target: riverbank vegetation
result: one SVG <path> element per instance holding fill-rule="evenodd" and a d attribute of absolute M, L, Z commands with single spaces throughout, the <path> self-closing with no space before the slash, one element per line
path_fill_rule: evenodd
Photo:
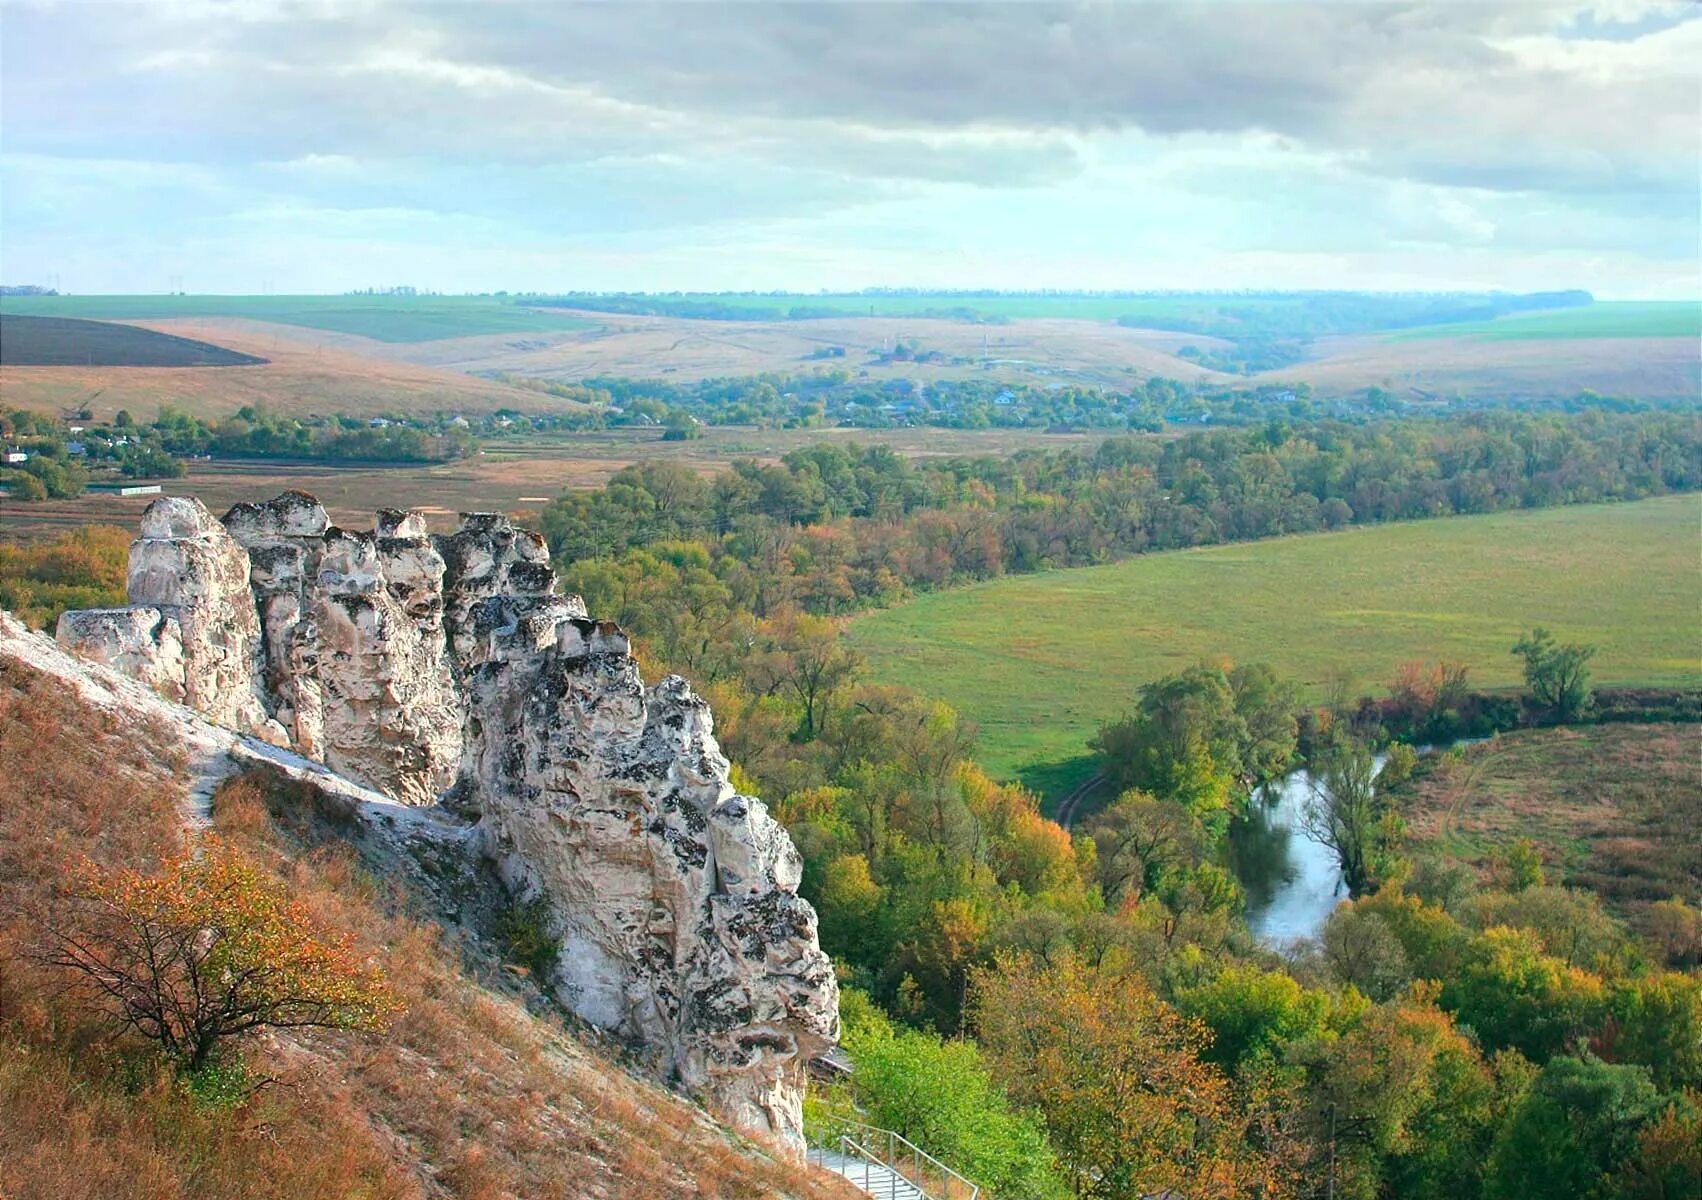
<path fill-rule="evenodd" d="M 833 527 L 857 529 L 858 518 L 834 516 L 821 453 L 708 481 L 637 467 L 602 492 L 563 498 L 545 517 L 567 585 L 635 629 L 652 665 L 685 669 L 710 698 L 740 785 L 768 798 L 804 855 L 804 892 L 820 912 L 822 941 L 876 1033 L 850 1043 L 875 1066 L 832 1097 L 959 1154 L 1004 1196 L 1143 1196 L 1157 1180 L 1180 1191 L 1222 1196 L 1509 1196 L 1541 1186 L 1541 1163 L 1524 1154 L 1528 1127 L 1558 1104 L 1587 1134 L 1551 1149 L 1603 1196 L 1640 1196 L 1645 1167 L 1667 1181 L 1701 1169 L 1683 1146 L 1699 1117 L 1684 1089 L 1702 1082 L 1702 1064 L 1667 1065 L 1672 1027 L 1702 1031 L 1702 984 L 1653 937 L 1628 930 L 1591 895 L 1535 883 L 1527 869 L 1484 878 L 1409 844 L 1393 787 L 1411 759 L 1354 802 L 1367 818 L 1360 899 L 1342 907 L 1317 949 L 1280 955 L 1254 942 L 1240 918 L 1241 891 L 1224 864 L 1223 831 L 1257 786 L 1303 757 L 1348 762 L 1380 734 L 1385 702 L 1431 724 L 1466 720 L 1475 679 L 1453 664 L 1397 671 L 1390 702 L 1309 696 L 1279 670 L 1207 658 L 1155 683 L 1102 748 L 1122 754 L 1120 800 L 1069 830 L 1044 817 L 1029 791 L 993 780 L 976 764 L 975 731 L 944 703 L 870 683 L 862 657 L 800 599 L 821 562 L 813 552 Z M 912 522 L 899 489 L 877 526 L 901 549 Z M 1631 1132 L 1600 1133 L 1600 1105 L 1631 1098 Z M 1517 625 L 1497 635 L 1496 654 L 1518 678 Z M 721 503 L 724 532 L 688 536 Z M 860 603 L 854 586 L 815 608 Z M 1562 942 L 1561 924 L 1590 931 L 1587 941 Z M 1151 1067 L 1152 1086 L 1113 1087 Z M 889 567 L 893 589 L 918 583 Z M 1006 545 L 996 525 L 982 545 Z"/>
<path fill-rule="evenodd" d="M 1702 822 L 1702 791 L 1697 766 L 1702 760 L 1702 725 L 1614 723 L 1522 730 L 1424 759 L 1395 795 L 1414 845 L 1468 864 L 1480 879 L 1488 880 L 1504 869 L 1497 856 L 1521 838 L 1537 851 L 1540 868 L 1553 880 L 1600 895 L 1608 910 L 1644 929 L 1660 919 L 1649 910 L 1669 899 L 1702 904 L 1702 849 L 1694 833 Z"/>
<path fill-rule="evenodd" d="M 1362 706 L 1309 708 L 1282 724 L 1235 695 L 1283 696 L 1267 669 L 1203 664 L 1152 687 L 1126 738 L 1149 790 L 1131 790 L 1073 834 L 1039 817 L 1018 789 L 997 789 L 964 765 L 951 792 L 881 810 L 853 785 L 778 810 L 806 852 L 806 890 L 821 909 L 823 944 L 913 1032 L 850 1037 L 852 1052 L 905 1061 L 906 1070 L 859 1072 L 838 1095 L 986 1162 L 1007 1195 L 1144 1196 L 1155 1186 L 1219 1196 L 1506 1197 L 1533 1194 L 1563 1176 L 1583 1195 L 1664 1198 L 1702 1182 L 1702 1117 L 1694 1091 L 1702 1080 L 1702 918 L 1687 900 L 1702 884 L 1695 860 L 1672 863 L 1679 894 L 1655 904 L 1631 927 L 1519 837 L 1493 836 L 1482 872 L 1407 828 L 1418 816 L 1407 780 L 1451 759 L 1396 745 L 1378 774 L 1361 737 Z M 1222 869 L 1218 802 L 1244 810 L 1259 772 L 1217 765 L 1262 760 L 1278 771 L 1305 747 L 1319 785 L 1318 812 L 1352 809 L 1369 825 L 1354 889 L 1317 940 L 1278 954 L 1247 939 L 1235 880 Z M 988 1078 L 1047 1135 L 1038 1150 L 1019 1121 L 987 1145 L 969 1132 L 994 1128 L 946 1097 L 983 1094 Z M 893 906 L 901 893 L 913 904 L 918 864 L 963 864 L 929 910 Z M 1696 726 L 1599 726 L 1684 740 L 1693 767 Z M 1694 806 L 1696 780 L 1674 776 L 1650 790 L 1676 793 Z M 883 829 L 879 867 L 870 871 L 861 830 Z M 893 979 L 878 968 L 893 963 L 934 969 Z M 853 991 L 853 1026 L 869 1025 L 865 1002 Z M 964 889 L 980 869 L 999 890 Z"/>

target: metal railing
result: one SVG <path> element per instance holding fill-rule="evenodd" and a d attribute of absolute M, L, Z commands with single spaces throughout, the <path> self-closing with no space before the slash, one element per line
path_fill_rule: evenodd
<path fill-rule="evenodd" d="M 839 1172 L 874 1196 L 882 1193 L 874 1189 L 885 1181 L 895 1200 L 903 1200 L 903 1195 L 890 1186 L 891 1180 L 875 1180 L 867 1167 L 883 1168 L 915 1190 L 925 1200 L 978 1200 L 979 1186 L 894 1131 L 876 1127 L 836 1114 L 830 1118 L 833 1127 L 840 1131 L 836 1140 L 838 1152 L 848 1160 L 858 1160 L 865 1166 L 860 1179 L 853 1166 Z"/>

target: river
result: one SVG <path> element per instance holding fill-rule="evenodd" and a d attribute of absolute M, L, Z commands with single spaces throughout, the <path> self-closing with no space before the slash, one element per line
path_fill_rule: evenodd
<path fill-rule="evenodd" d="M 1230 864 L 1247 898 L 1245 916 L 1249 927 L 1260 942 L 1276 948 L 1318 935 L 1335 906 L 1348 894 L 1334 853 L 1306 835 L 1303 816 L 1312 796 L 1311 775 L 1302 769 L 1269 784 L 1252 800 L 1247 817 L 1232 824 L 1229 839 Z"/>
<path fill-rule="evenodd" d="M 1312 798 L 1312 778 L 1306 770 L 1298 770 L 1266 786 L 1250 803 L 1247 817 L 1231 824 L 1228 843 L 1230 866 L 1245 892 L 1247 924 L 1259 942 L 1278 949 L 1318 935 L 1337 904 L 1349 895 L 1333 852 L 1307 835 L 1304 826 L 1305 811 Z M 1462 739 L 1448 745 L 1464 747 L 1486 739 L 1475 737 Z M 1375 769 L 1380 772 L 1388 756 L 1375 755 Z M 1448 747 L 1418 746 L 1420 754 Z"/>

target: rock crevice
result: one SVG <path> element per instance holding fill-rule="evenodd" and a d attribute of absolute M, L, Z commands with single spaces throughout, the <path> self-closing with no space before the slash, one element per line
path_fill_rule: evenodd
<path fill-rule="evenodd" d="M 837 1038 L 837 987 L 808 903 L 799 896 L 800 856 L 760 800 L 735 792 L 707 704 L 676 676 L 647 689 L 620 627 L 591 619 L 578 597 L 561 595 L 542 539 L 495 514 L 466 514 L 457 533 L 433 539 L 420 514 L 385 509 L 370 532 L 336 528 L 314 497 L 293 491 L 266 503 L 238 505 L 220 523 L 195 500 L 166 497 L 148 508 L 131 552 L 130 608 L 66 613 L 57 630 L 61 645 L 137 679 L 222 725 L 278 743 L 407 804 L 431 805 L 453 787 L 458 810 L 476 816 L 475 843 L 519 898 L 542 897 L 558 947 L 553 991 L 578 1016 L 631 1039 L 658 1073 L 682 1083 L 738 1124 L 801 1146 L 805 1065 Z"/>

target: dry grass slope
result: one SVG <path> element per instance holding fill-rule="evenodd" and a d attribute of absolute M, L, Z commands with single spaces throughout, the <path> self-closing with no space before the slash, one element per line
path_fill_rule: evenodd
<path fill-rule="evenodd" d="M 1532 398 L 1570 398 L 1587 389 L 1609 395 L 1672 400 L 1702 398 L 1702 362 L 1696 339 L 1687 337 L 1558 338 L 1501 340 L 1439 336 L 1431 339 L 1392 340 L 1380 335 L 1321 339 L 1314 347 L 1315 357 L 1305 363 L 1251 377 L 1250 383 L 1307 383 L 1321 396 L 1344 396 L 1375 386 L 1395 392 L 1402 399 L 1467 397 L 1485 399 Z"/>
<path fill-rule="evenodd" d="M 291 799 L 254 776 L 232 780 L 216 799 L 219 834 L 292 889 L 322 923 L 344 932 L 387 973 L 407 1008 L 386 1034 L 273 1035 L 251 1044 L 251 1069 L 275 1081 L 232 1108 L 200 1102 L 136 1042 L 116 1034 L 32 964 L 31 952 L 51 914 L 63 904 L 68 869 L 81 860 L 146 867 L 180 848 L 181 763 L 167 736 L 83 706 L 44 676 L 7 660 L 0 667 L 0 1037 L 0 1197 L 262 1200 L 545 1197 L 582 1198 L 852 1196 L 838 1181 L 786 1165 L 711 1122 L 698 1108 L 628 1075 L 553 1021 L 535 1018 L 501 981 L 475 978 L 438 926 L 409 914 L 409 900 L 365 874 L 345 847 L 279 826 L 271 808 Z"/>
<path fill-rule="evenodd" d="M 1596 891 L 1613 911 L 1633 917 L 1654 901 L 1676 896 L 1694 904 L 1702 899 L 1702 791 L 1702 727 L 1694 725 L 1613 725 L 1521 731 L 1466 748 L 1457 756 L 1448 756 L 1402 789 L 1399 800 L 1414 843 L 1433 846 L 1485 870 L 1494 851 L 1521 837 L 1535 841 L 1558 881 Z"/>
<path fill-rule="evenodd" d="M 799 372 L 821 367 L 867 368 L 871 378 L 927 379 L 972 377 L 1124 385 L 1155 375 L 1188 381 L 1229 382 L 1232 377 L 1204 369 L 1175 354 L 1183 345 L 1210 346 L 1215 338 L 1122 327 L 1110 322 L 1064 319 L 1024 319 L 997 326 L 939 319 L 852 317 L 804 321 L 708 321 L 586 313 L 598 326 L 583 331 L 534 335 L 522 340 L 501 336 L 468 337 L 388 348 L 386 352 L 420 363 L 469 371 L 492 369 L 566 380 L 605 375 L 690 379 L 769 372 Z M 971 362 L 966 365 L 875 364 L 870 358 L 900 342 Z M 811 360 L 812 353 L 834 346 L 845 348 L 845 358 Z"/>
<path fill-rule="evenodd" d="M 127 325 L 96 321 L 0 314 L 0 363 L 11 365 L 61 366 L 223 367 L 257 365 L 265 360 L 206 343 Z"/>
<path fill-rule="evenodd" d="M 1376 386 L 1417 397 L 1564 398 L 1588 388 L 1606 394 L 1665 399 L 1702 397 L 1702 359 L 1692 332 L 1694 314 L 1664 312 L 1681 306 L 1615 304 L 1473 324 L 1317 339 L 1306 362 L 1250 378 L 1219 374 L 1178 355 L 1184 345 L 1207 349 L 1229 345 L 1209 335 L 1120 326 L 1116 317 L 1176 312 L 1171 301 L 1046 300 L 974 306 L 1010 311 L 1002 325 L 939 317 L 855 315 L 862 307 L 846 298 L 845 315 L 809 320 L 724 321 L 535 309 L 476 298 L 397 299 L 381 297 L 50 297 L 8 301 L 8 311 L 117 319 L 275 360 L 241 380 L 199 381 L 161 370 L 7 368 L 0 378 L 13 404 L 55 408 L 95 396 L 94 404 L 150 408 L 173 397 L 193 411 L 218 416 L 260 399 L 288 411 L 483 411 L 504 405 L 528 411 L 551 401 L 457 372 L 505 371 L 567 381 L 602 375 L 683 380 L 836 366 L 867 371 L 871 379 L 987 378 L 1124 387 L 1151 376 L 1228 386 L 1309 384 L 1323 396 L 1349 395 Z M 899 341 L 944 354 L 944 364 L 876 363 L 872 357 Z M 844 358 L 814 359 L 813 354 L 837 345 Z M 905 306 L 889 299 L 878 306 L 891 315 Z"/>
<path fill-rule="evenodd" d="M 336 337 L 293 328 L 182 319 L 133 323 L 137 326 L 216 345 L 268 360 L 262 364 L 220 370 L 192 367 L 0 366 L 0 390 L 7 406 L 56 413 L 65 407 L 89 407 L 97 420 L 109 420 L 120 408 L 150 420 L 162 404 L 202 417 L 220 418 L 248 405 L 265 406 L 285 415 L 340 414 L 367 416 L 384 413 L 487 412 L 503 408 L 519 411 L 560 410 L 574 406 L 570 402 L 471 376 L 339 348 Z"/>

